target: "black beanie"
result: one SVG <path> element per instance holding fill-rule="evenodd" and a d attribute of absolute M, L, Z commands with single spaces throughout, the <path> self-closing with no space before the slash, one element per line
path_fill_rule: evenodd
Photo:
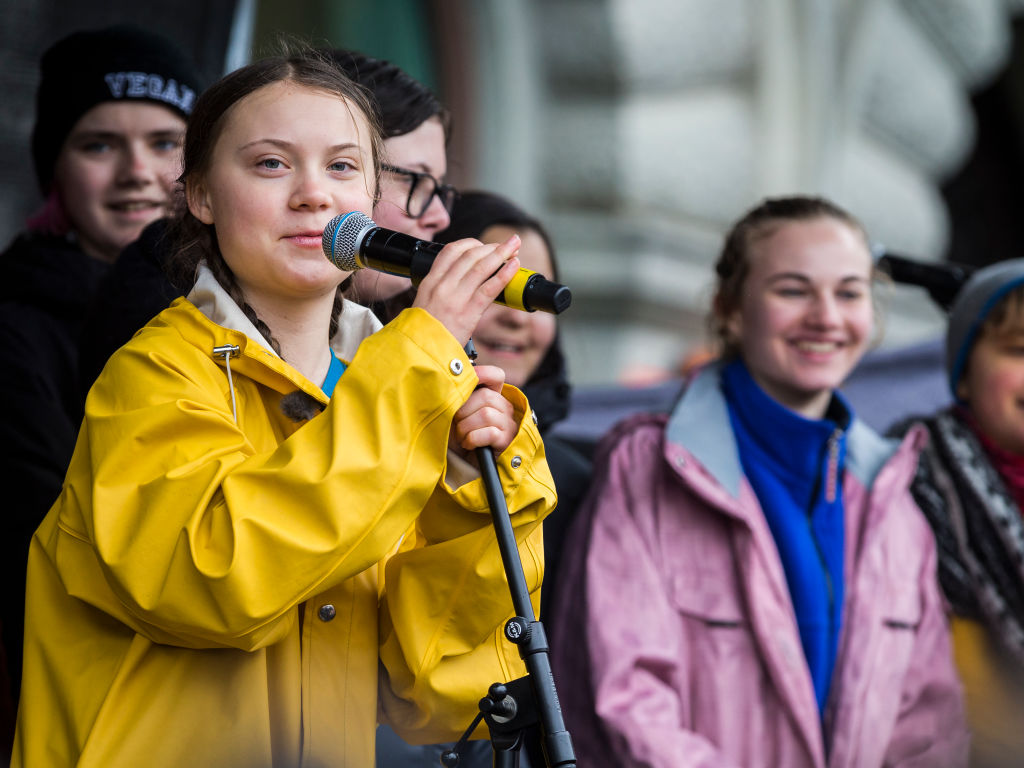
<path fill-rule="evenodd" d="M 186 118 L 191 112 L 200 88 L 199 79 L 193 66 L 178 48 L 164 37 L 134 26 L 120 25 L 97 30 L 77 32 L 58 41 L 44 53 L 41 62 L 41 79 L 36 98 L 36 119 L 32 136 L 32 150 L 38 182 L 44 195 L 50 191 L 56 159 L 65 139 L 81 116 L 98 104 L 109 101 L 134 100 L 159 104 Z"/>

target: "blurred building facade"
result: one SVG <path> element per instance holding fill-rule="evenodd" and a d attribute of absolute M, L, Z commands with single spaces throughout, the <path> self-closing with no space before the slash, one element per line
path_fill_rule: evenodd
<path fill-rule="evenodd" d="M 969 94 L 995 76 L 1010 55 L 1012 18 L 1023 4 L 1004 0 L 632 0 L 563 0 L 533 4 L 541 60 L 542 108 L 540 199 L 552 216 L 567 279 L 579 299 L 564 323 L 576 380 L 595 384 L 631 371 L 674 367 L 701 336 L 712 283 L 711 269 L 724 227 L 763 196 L 797 192 L 826 194 L 861 217 L 873 238 L 901 253 L 938 261 L 947 253 L 952 221 L 939 187 L 963 163 L 974 143 L 975 129 Z M 918 289 L 895 288 L 889 303 L 886 344 L 899 347 L 938 334 L 943 317 Z"/>
<path fill-rule="evenodd" d="M 73 29 L 131 20 L 157 27 L 188 46 L 211 78 L 244 61 L 251 40 L 259 50 L 280 30 L 322 44 L 352 47 L 395 61 L 435 87 L 455 115 L 450 176 L 459 186 L 504 192 L 541 217 L 551 228 L 575 303 L 561 320 L 573 376 L 579 384 L 611 384 L 637 372 L 672 370 L 702 339 L 718 244 L 727 225 L 764 196 L 799 192 L 827 195 L 860 216 L 876 240 L 902 253 L 936 261 L 947 257 L 955 225 L 941 186 L 964 164 L 975 144 L 976 124 L 970 96 L 1003 70 L 1012 53 L 1014 19 L 1024 10 L 1024 0 L 312 0 L 300 5 L 284 0 L 157 0 L 142 9 L 129 2 L 5 0 L 8 20 L 0 34 L 0 86 L 9 100 L 0 122 L 0 136 L 8 148 L 24 147 L 1 183 L 0 241 L 8 242 L 37 200 L 27 149 L 38 56 L 47 44 Z M 896 288 L 889 302 L 886 345 L 900 346 L 936 335 L 943 321 L 937 309 L 916 289 Z"/>

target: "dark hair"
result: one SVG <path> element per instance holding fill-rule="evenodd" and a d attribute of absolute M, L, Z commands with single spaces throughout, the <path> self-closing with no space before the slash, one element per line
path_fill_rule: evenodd
<path fill-rule="evenodd" d="M 808 196 L 789 196 L 765 199 L 736 222 L 725 237 L 723 247 L 715 266 L 717 282 L 708 324 L 711 334 L 721 345 L 723 356 L 730 357 L 736 355 L 735 340 L 731 339 L 725 327 L 725 321 L 739 305 L 750 266 L 751 247 L 756 241 L 771 234 L 786 223 L 824 218 L 831 218 L 844 224 L 864 238 L 866 248 L 870 248 L 866 229 L 853 215 L 825 198 Z"/>
<path fill-rule="evenodd" d="M 367 119 L 372 147 L 374 197 L 383 154 L 382 140 L 373 108 L 362 89 L 346 77 L 332 62 L 308 48 L 300 48 L 247 65 L 223 77 L 200 96 L 189 119 L 184 143 L 182 180 L 187 190 L 208 172 L 214 149 L 232 107 L 247 96 L 264 87 L 279 82 L 290 82 L 339 96 Z M 270 330 L 249 305 L 221 253 L 213 226 L 205 224 L 191 214 L 186 205 L 171 223 L 171 233 L 177 248 L 169 266 L 172 279 L 179 285 L 193 285 L 198 264 L 205 261 L 220 284 L 278 353 L 280 349 Z M 328 339 L 336 333 L 346 281 L 339 286 L 328 334 Z"/>
<path fill-rule="evenodd" d="M 527 229 L 535 232 L 542 238 L 549 254 L 553 273 L 550 278 L 558 282 L 558 271 L 554 248 L 550 237 L 540 222 L 503 197 L 492 193 L 480 191 L 460 192 L 451 211 L 449 227 L 436 235 L 436 241 L 446 243 L 465 238 L 480 238 L 487 229 L 493 226 L 506 226 L 516 229 Z"/>
<path fill-rule="evenodd" d="M 384 138 L 389 138 L 410 133 L 430 118 L 437 117 L 442 124 L 446 141 L 449 137 L 451 120 L 450 114 L 443 106 L 432 91 L 397 66 L 385 60 L 373 58 L 357 51 L 335 49 L 326 52 L 335 63 L 348 77 L 366 89 L 374 102 Z"/>

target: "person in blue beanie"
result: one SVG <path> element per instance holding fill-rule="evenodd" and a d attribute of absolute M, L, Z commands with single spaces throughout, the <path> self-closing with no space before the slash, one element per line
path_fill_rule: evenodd
<path fill-rule="evenodd" d="M 638 415 L 617 426 L 598 448 L 592 487 L 566 543 L 576 560 L 563 562 L 551 618 L 552 659 L 568 730 L 588 735 L 576 742 L 581 766 L 797 768 L 966 765 L 968 742 L 960 684 L 953 664 L 947 620 L 936 576 L 936 549 L 930 529 L 908 490 L 924 435 L 916 429 L 900 443 L 883 439 L 860 421 L 838 389 L 875 336 L 874 266 L 865 230 L 850 213 L 820 197 L 766 199 L 732 226 L 716 266 L 717 285 L 710 321 L 721 347 L 721 357 L 693 373 L 671 413 Z"/>
<path fill-rule="evenodd" d="M 1024 440 L 1024 259 L 1011 259 L 975 271 L 956 295 L 950 310 L 946 338 L 946 370 L 954 404 L 934 414 L 909 418 L 889 431 L 901 436 L 916 422 L 927 428 L 930 440 L 922 455 L 911 491 L 935 532 L 939 557 L 939 580 L 951 608 L 954 656 L 964 684 L 969 724 L 972 732 L 971 768 L 1000 768 L 1019 764 L 1024 753 L 1024 731 L 1019 727 L 1024 704 Z"/>

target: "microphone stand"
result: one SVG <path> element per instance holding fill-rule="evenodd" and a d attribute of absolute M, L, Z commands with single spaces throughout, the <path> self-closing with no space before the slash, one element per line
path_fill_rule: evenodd
<path fill-rule="evenodd" d="M 570 736 L 564 725 L 548 654 L 549 648 L 543 624 L 535 617 L 493 452 L 488 445 L 475 450 L 490 509 L 493 524 L 516 615 L 505 624 L 505 638 L 517 645 L 527 668 L 528 675 L 506 684 L 493 683 L 479 705 L 481 710 L 454 748 L 441 755 L 441 763 L 448 768 L 455 768 L 459 763 L 459 751 L 482 718 L 486 720 L 490 731 L 495 768 L 517 768 L 520 749 L 524 746 L 527 733 L 532 733 L 539 724 L 541 745 L 546 768 L 576 767 L 576 760 Z M 475 365 L 476 351 L 471 338 L 464 349 Z"/>

